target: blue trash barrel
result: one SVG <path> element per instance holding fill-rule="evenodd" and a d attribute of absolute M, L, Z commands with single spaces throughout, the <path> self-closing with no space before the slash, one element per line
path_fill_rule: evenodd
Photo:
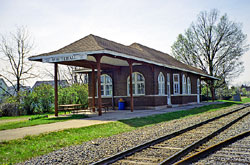
<path fill-rule="evenodd" d="M 120 102 L 119 100 L 118 105 L 118 109 L 120 110 L 124 110 L 125 108 L 125 102 L 124 101 Z"/>

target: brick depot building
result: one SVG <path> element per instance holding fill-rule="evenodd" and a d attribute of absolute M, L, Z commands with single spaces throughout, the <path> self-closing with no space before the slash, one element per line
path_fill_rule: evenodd
<path fill-rule="evenodd" d="M 112 104 L 114 108 L 118 106 L 118 101 L 121 97 L 125 101 L 127 109 L 145 109 L 164 108 L 176 104 L 199 103 L 201 90 L 200 85 L 200 80 L 216 80 L 217 78 L 210 76 L 201 70 L 182 63 L 171 56 L 167 54 L 140 44 L 136 43 L 126 46 L 109 40 L 93 35 L 89 35 L 58 50 L 40 55 L 30 57 L 29 60 L 50 63 L 54 63 L 55 67 L 55 75 L 56 75 L 58 64 L 76 66 L 82 67 L 90 69 L 91 72 L 88 72 L 89 84 L 89 106 L 98 105 L 99 115 L 101 115 L 102 104 L 107 103 Z M 57 95 L 55 95 L 55 109 L 57 112 Z M 57 94 L 57 83 L 55 84 L 55 91 Z M 54 77 L 56 82 L 57 82 L 57 76 Z"/>

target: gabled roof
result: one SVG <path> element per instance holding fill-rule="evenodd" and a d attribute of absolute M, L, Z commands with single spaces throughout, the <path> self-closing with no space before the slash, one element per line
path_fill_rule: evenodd
<path fill-rule="evenodd" d="M 58 50 L 51 52 L 42 54 L 35 56 L 30 57 L 29 60 L 36 61 L 42 61 L 43 56 L 44 57 L 62 54 L 85 52 L 92 54 L 104 53 L 116 56 L 123 55 L 127 58 L 136 59 L 137 61 L 141 61 L 171 68 L 181 70 L 198 74 L 202 75 L 206 77 L 215 78 L 208 75 L 203 71 L 199 69 L 187 65 L 177 60 L 171 56 L 167 54 L 151 48 L 142 45 L 137 43 L 131 44 L 133 45 L 127 46 L 105 39 L 91 34 L 87 36 L 68 45 Z"/>
<path fill-rule="evenodd" d="M 77 52 L 94 51 L 99 50 L 103 50 L 105 49 L 100 46 L 99 45 L 95 38 L 98 38 L 95 36 L 90 34 L 90 35 L 87 36 L 72 43 L 62 48 L 55 51 L 54 51 L 47 53 L 42 54 L 32 57 L 46 56 L 60 54 L 72 53 Z"/>
<path fill-rule="evenodd" d="M 192 70 L 196 72 L 200 72 L 201 73 L 206 74 L 206 73 L 199 69 L 183 63 L 177 60 L 173 57 L 166 53 L 164 53 L 162 52 L 148 47 L 140 44 L 138 43 L 134 43 L 129 46 L 137 49 L 148 53 L 151 54 L 156 58 L 168 65 L 170 66 L 174 66 L 180 68 L 186 69 L 188 70 Z"/>
<path fill-rule="evenodd" d="M 3 85 L 8 88 L 8 86 L 2 77 L 1 79 L 0 77 L 0 82 L 2 82 L 2 86 Z"/>

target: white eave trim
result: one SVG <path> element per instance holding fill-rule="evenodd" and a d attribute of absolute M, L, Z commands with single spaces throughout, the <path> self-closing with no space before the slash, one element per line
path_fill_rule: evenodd
<path fill-rule="evenodd" d="M 168 65 L 167 64 L 163 64 L 148 60 L 137 57 L 136 57 L 129 55 L 108 50 L 99 50 L 97 51 L 76 52 L 72 53 L 58 54 L 46 56 L 31 57 L 28 59 L 32 61 L 39 60 L 43 60 L 43 58 L 49 58 L 56 57 L 54 58 L 61 57 L 65 57 L 71 55 L 82 54 L 80 55 L 87 54 L 85 55 L 100 54 L 108 54 L 116 56 L 122 57 L 139 61 L 156 65 L 161 66 L 172 69 L 174 69 L 178 70 L 192 73 L 197 74 L 202 76 L 211 78 L 219 80 L 220 79 L 212 76 L 211 76 L 200 73 L 193 71 L 192 71 L 177 67 Z"/>
<path fill-rule="evenodd" d="M 62 57 L 66 57 L 76 55 L 87 55 L 96 54 L 100 54 L 104 53 L 103 50 L 99 50 L 101 51 L 95 51 L 79 52 L 70 53 L 58 54 L 46 56 L 40 56 L 34 57 L 30 57 L 29 60 L 33 61 L 37 60 L 41 60 L 54 57 L 55 58 Z"/>

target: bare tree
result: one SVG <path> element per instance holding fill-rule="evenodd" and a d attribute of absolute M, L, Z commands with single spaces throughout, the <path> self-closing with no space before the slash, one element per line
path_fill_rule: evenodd
<path fill-rule="evenodd" d="M 81 69 L 81 67 L 73 66 L 68 66 L 68 65 L 66 66 L 60 65 L 58 70 L 58 79 L 61 80 L 67 80 L 68 83 L 71 84 L 79 83 L 80 84 L 85 82 L 84 75 L 82 74 L 77 74 L 73 71 L 80 69 Z M 45 69 L 44 76 L 49 77 L 52 79 L 54 78 L 54 73 L 49 70 L 50 69 Z"/>
<path fill-rule="evenodd" d="M 31 39 L 29 33 L 26 28 L 22 27 L 17 27 L 15 33 L 9 33 L 11 34 L 6 36 L 2 35 L 1 34 L 0 50 L 1 60 L 5 61 L 6 68 L 3 68 L 2 72 L 0 73 L 0 77 L 2 77 L 12 85 L 17 93 L 20 91 L 21 83 L 22 82 L 27 81 L 28 79 L 36 77 L 37 76 L 33 73 L 31 71 L 33 67 L 33 64 L 27 59 L 30 54 L 33 47 L 33 42 L 31 42 Z M 16 85 L 13 84 L 16 83 Z"/>
<path fill-rule="evenodd" d="M 197 67 L 204 71 L 209 75 L 217 77 L 221 79 L 220 81 L 209 81 L 209 87 L 214 99 L 214 89 L 224 86 L 230 79 L 238 76 L 244 69 L 240 57 L 248 50 L 249 46 L 245 44 L 247 36 L 242 31 L 242 25 L 238 23 L 233 22 L 229 20 L 226 14 L 219 18 L 219 12 L 214 9 L 209 12 L 204 11 L 199 14 L 196 22 L 191 24 L 191 26 L 186 30 L 184 34 L 179 35 L 176 42 L 172 46 L 172 53 L 176 59 L 180 60 L 184 63 Z"/>

